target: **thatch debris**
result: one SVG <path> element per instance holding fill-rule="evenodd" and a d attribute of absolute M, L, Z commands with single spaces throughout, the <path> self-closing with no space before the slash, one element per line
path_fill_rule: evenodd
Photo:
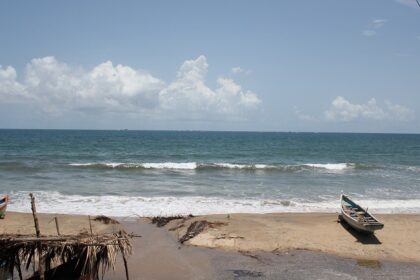
<path fill-rule="evenodd" d="M 180 243 L 183 243 L 188 240 L 193 238 L 203 231 L 207 227 L 208 223 L 207 221 L 203 220 L 199 221 L 195 221 L 192 223 L 190 225 L 187 230 L 187 231 L 180 239 Z"/>
<path fill-rule="evenodd" d="M 95 217 L 91 220 L 102 222 L 104 224 L 118 224 L 120 223 L 116 220 L 103 215 L 100 215 Z"/>
<path fill-rule="evenodd" d="M 24 236 L 4 235 L 0 236 L 0 263 L 3 269 L 7 270 L 12 275 L 15 269 L 17 270 L 21 279 L 21 271 L 22 265 L 28 272 L 31 265 L 35 266 L 35 262 L 44 268 L 42 271 L 47 271 L 46 276 L 53 270 L 63 264 L 67 265 L 69 270 L 86 279 L 99 279 L 99 271 L 103 274 L 111 268 L 113 269 L 115 265 L 117 255 L 121 253 L 124 258 L 132 253 L 131 240 L 132 236 L 121 230 L 119 233 L 113 234 L 89 236 L 42 236 L 38 237 L 34 236 Z M 35 277 L 42 278 L 34 274 Z"/>
<path fill-rule="evenodd" d="M 30 274 L 29 269 L 32 264 L 33 270 L 33 275 L 28 279 L 59 279 L 71 277 L 75 279 L 98 279 L 101 271 L 103 276 L 110 268 L 114 269 L 117 255 L 120 253 L 123 259 L 126 273 L 126 279 L 129 280 L 127 261 L 126 257 L 132 253 L 131 239 L 138 236 L 121 231 L 111 234 L 93 235 L 90 216 L 89 218 L 90 234 L 68 235 L 64 235 L 60 234 L 58 218 L 54 217 L 58 236 L 45 236 L 41 235 L 36 211 L 35 198 L 31 192 L 31 207 L 34 220 L 36 235 L 0 235 L 0 275 L 3 280 L 3 273 L 7 273 L 11 275 L 13 280 L 13 274 L 16 269 L 19 279 L 23 279 L 22 267 L 26 270 L 26 274 Z M 115 223 L 116 221 L 104 216 L 99 216 L 94 219 L 107 223 Z"/>
<path fill-rule="evenodd" d="M 156 224 L 157 227 L 162 227 L 164 226 L 173 220 L 177 220 L 181 219 L 185 221 L 186 220 L 190 218 L 191 218 L 195 217 L 192 215 L 184 216 L 179 215 L 175 216 L 158 216 L 151 218 L 152 224 Z"/>

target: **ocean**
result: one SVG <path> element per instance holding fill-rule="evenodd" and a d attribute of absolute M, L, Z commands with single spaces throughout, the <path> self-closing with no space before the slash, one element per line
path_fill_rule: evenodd
<path fill-rule="evenodd" d="M 131 217 L 161 215 L 228 213 L 315 212 L 339 212 L 339 195 L 344 192 L 375 213 L 420 213 L 420 135 L 396 134 L 308 133 L 242 132 L 171 131 L 139 131 L 39 130 L 0 130 L 0 193 L 7 193 L 11 196 L 10 211 L 30 212 L 29 192 L 35 193 L 38 212 L 123 216 Z"/>

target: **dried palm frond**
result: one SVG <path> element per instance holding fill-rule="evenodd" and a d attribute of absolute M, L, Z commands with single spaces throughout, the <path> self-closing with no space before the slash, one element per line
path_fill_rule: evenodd
<path fill-rule="evenodd" d="M 57 267 L 62 264 L 74 264 L 72 268 L 78 275 L 88 277 L 91 279 L 98 279 L 99 272 L 103 274 L 111 268 L 114 269 L 117 255 L 121 253 L 124 258 L 132 253 L 131 239 L 133 236 L 122 231 L 118 232 L 120 233 L 90 236 L 83 235 L 73 236 L 42 237 L 1 235 L 0 238 L 0 268 L 7 271 L 12 274 L 15 268 L 19 272 L 22 264 L 27 271 L 32 264 L 35 268 L 35 261 L 39 267 L 39 262 L 44 267 L 43 271 L 47 271 Z"/>

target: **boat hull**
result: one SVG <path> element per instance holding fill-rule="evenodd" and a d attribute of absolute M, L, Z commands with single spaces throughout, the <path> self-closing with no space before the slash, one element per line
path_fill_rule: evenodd
<path fill-rule="evenodd" d="M 341 220 L 345 221 L 347 224 L 357 231 L 363 233 L 369 234 L 373 234 L 375 232 L 373 231 L 379 230 L 383 228 L 383 225 L 363 225 L 355 221 L 350 217 L 349 217 L 344 213 L 342 212 L 340 216 L 341 216 L 340 219 Z"/>
<path fill-rule="evenodd" d="M 341 215 L 340 220 L 343 220 L 354 229 L 362 233 L 372 234 L 374 231 L 382 229 L 385 225 L 380 222 L 372 215 L 363 208 L 344 195 L 341 195 Z"/>
<path fill-rule="evenodd" d="M 5 197 L 0 197 L 0 219 L 3 219 L 5 217 L 8 201 L 9 201 L 8 196 L 3 196 Z"/>

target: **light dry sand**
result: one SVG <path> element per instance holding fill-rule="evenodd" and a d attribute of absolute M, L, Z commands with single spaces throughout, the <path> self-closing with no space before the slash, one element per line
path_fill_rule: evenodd
<path fill-rule="evenodd" d="M 192 245 L 238 251 L 283 251 L 297 249 L 311 250 L 335 255 L 360 259 L 389 260 L 397 261 L 420 262 L 420 215 L 404 215 L 400 214 L 376 215 L 385 225 L 384 229 L 376 232 L 374 236 L 361 235 L 337 222 L 337 214 L 323 213 L 280 213 L 276 214 L 240 214 L 220 215 L 199 216 L 184 222 L 181 227 L 180 221 L 173 221 L 166 226 L 178 238 L 182 236 L 193 221 L 202 220 L 225 224 L 209 228 L 186 243 Z"/>
<path fill-rule="evenodd" d="M 76 215 L 48 214 L 38 214 L 39 226 L 42 235 L 57 235 L 57 232 L 54 217 L 58 218 L 60 234 L 65 235 L 73 235 L 81 233 L 90 233 L 90 229 L 88 216 Z M 0 234 L 17 234 L 22 235 L 35 234 L 35 228 L 32 214 L 26 213 L 7 212 L 5 219 L 0 219 Z M 91 220 L 93 234 L 112 233 L 119 229 L 119 224 L 105 224 L 102 222 Z M 94 216 L 91 217 L 93 220 Z"/>

